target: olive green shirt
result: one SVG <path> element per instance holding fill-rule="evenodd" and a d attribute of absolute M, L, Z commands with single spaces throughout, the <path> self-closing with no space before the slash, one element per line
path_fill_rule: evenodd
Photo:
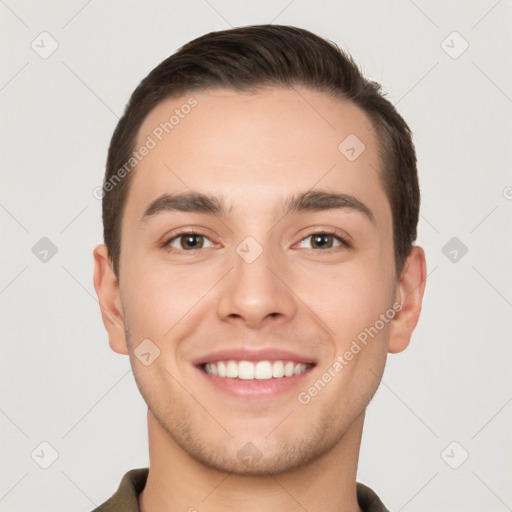
<path fill-rule="evenodd" d="M 124 476 L 115 494 L 92 512 L 141 512 L 138 503 L 138 496 L 144 488 L 148 474 L 148 468 L 142 468 L 129 471 Z M 373 490 L 358 481 L 357 486 L 357 496 L 358 504 L 364 512 L 389 512 L 378 497 Z"/>

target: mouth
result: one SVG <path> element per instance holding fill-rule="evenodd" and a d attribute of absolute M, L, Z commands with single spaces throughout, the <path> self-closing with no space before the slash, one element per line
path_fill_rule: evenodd
<path fill-rule="evenodd" d="M 263 381 L 274 379 L 279 379 L 304 374 L 316 364 L 314 363 L 304 363 L 287 360 L 274 360 L 276 361 L 264 360 L 255 362 L 244 360 L 231 360 L 233 359 L 204 363 L 199 366 L 205 373 L 222 378 L 250 381 L 254 380 Z"/>
<path fill-rule="evenodd" d="M 289 393 L 302 384 L 301 389 L 305 388 L 304 381 L 309 376 L 316 364 L 289 360 L 266 360 L 254 361 L 229 359 L 208 362 L 196 365 L 207 384 L 222 392 L 234 397 L 255 400 L 266 399 Z"/>

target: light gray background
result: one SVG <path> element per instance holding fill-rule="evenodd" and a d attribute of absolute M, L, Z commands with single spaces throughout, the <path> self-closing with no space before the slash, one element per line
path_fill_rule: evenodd
<path fill-rule="evenodd" d="M 511 260 L 512 174 L 510 145 L 512 121 L 511 0 L 430 2 L 417 0 L 348 2 L 290 0 L 246 2 L 228 0 L 158 1 L 74 1 L 30 2 L 0 1 L 2 62 L 0 71 L 1 155 L 0 221 L 1 225 L 0 302 L 1 314 L 0 511 L 89 511 L 113 494 L 125 471 L 148 464 L 145 406 L 134 383 L 127 357 L 110 352 L 92 282 L 92 248 L 102 241 L 101 206 L 92 191 L 101 184 L 108 142 L 133 88 L 159 62 L 189 40 L 210 31 L 266 22 L 296 25 L 325 36 L 351 52 L 369 76 L 381 82 L 415 134 L 423 199 L 418 243 L 426 249 L 429 273 L 422 317 L 409 348 L 399 355 L 390 355 L 382 384 L 368 410 L 357 479 L 372 486 L 392 511 L 512 511 L 512 426 L 511 341 L 512 283 Z M 48 237 L 59 250 L 44 263 L 31 250 L 42 237 Z M 457 237 L 469 250 L 454 262 L 441 251 L 450 238 Z M 31 48 L 48 51 L 52 44 L 45 31 L 59 43 L 56 51 L 45 60 Z M 59 456 L 47 470 L 39 465 L 51 462 L 52 449 L 42 443 L 48 442 Z M 452 32 L 457 31 L 470 47 L 455 59 L 465 43 Z M 455 470 L 462 460 L 466 450 L 470 457 Z"/>

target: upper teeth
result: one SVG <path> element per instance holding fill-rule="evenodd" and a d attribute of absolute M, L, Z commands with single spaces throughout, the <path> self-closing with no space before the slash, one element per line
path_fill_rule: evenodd
<path fill-rule="evenodd" d="M 204 368 L 206 373 L 222 377 L 233 378 L 237 378 L 245 380 L 267 380 L 273 378 L 289 377 L 303 373 L 306 371 L 309 365 L 302 363 L 296 363 L 292 361 L 285 361 L 281 360 L 275 361 L 261 361 L 254 363 L 250 361 L 240 360 L 242 361 L 229 360 L 225 361 L 219 361 L 206 363 Z"/>

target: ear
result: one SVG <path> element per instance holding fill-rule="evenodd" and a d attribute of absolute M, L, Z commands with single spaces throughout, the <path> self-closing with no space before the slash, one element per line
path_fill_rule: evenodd
<path fill-rule="evenodd" d="M 109 336 L 109 343 L 112 350 L 121 354 L 128 354 L 127 341 L 126 343 L 124 316 L 120 296 L 118 280 L 114 272 L 112 262 L 106 246 L 102 244 L 96 247 L 93 253 L 94 257 L 94 285 L 99 302 L 101 310 L 102 319 Z"/>
<path fill-rule="evenodd" d="M 411 339 L 412 333 L 416 326 L 420 315 L 426 280 L 426 264 L 425 255 L 423 249 L 418 246 L 414 246 L 406 261 L 405 265 L 397 285 L 396 296 L 396 301 L 402 305 L 401 309 L 392 320 L 389 344 L 388 349 L 388 353 L 397 353 L 403 351 L 408 345 Z"/>

